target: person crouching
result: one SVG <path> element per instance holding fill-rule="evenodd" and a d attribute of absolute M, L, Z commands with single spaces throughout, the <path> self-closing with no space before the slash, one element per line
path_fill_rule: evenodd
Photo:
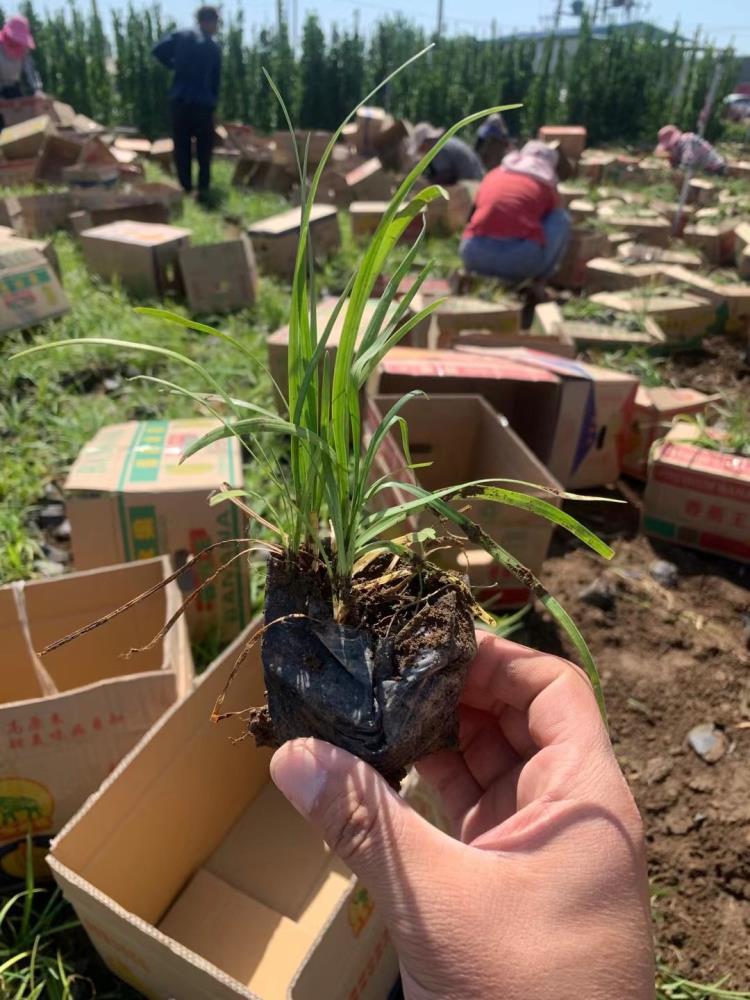
<path fill-rule="evenodd" d="M 479 185 L 471 218 L 463 234 L 460 251 L 464 265 L 469 271 L 498 278 L 510 284 L 531 282 L 539 286 L 555 272 L 568 242 L 570 233 L 570 218 L 562 207 L 557 189 L 557 152 L 539 140 L 527 142 L 520 151 L 512 152 L 505 156 L 500 166 L 490 171 Z"/>

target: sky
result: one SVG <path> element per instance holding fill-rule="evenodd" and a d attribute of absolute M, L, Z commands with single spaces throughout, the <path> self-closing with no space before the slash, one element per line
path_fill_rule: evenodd
<path fill-rule="evenodd" d="M 699 25 L 720 45 L 733 45 L 740 54 L 750 54 L 750 12 L 742 0 L 714 0 L 707 6 L 703 0 L 644 0 L 633 7 L 631 19 L 647 19 L 670 29 L 679 18 L 683 33 L 691 35 Z M 551 24 L 558 0 L 527 0 L 522 4 L 493 5 L 484 0 L 443 0 L 446 33 L 470 33 L 480 37 L 490 37 L 495 18 L 498 35 L 520 30 L 539 30 Z M 283 0 L 289 22 L 293 23 L 293 4 L 297 4 L 297 16 L 300 27 L 307 11 L 316 11 L 324 26 L 352 24 L 357 16 L 361 30 L 365 31 L 382 16 L 402 12 L 428 29 L 435 28 L 438 0 L 415 0 L 409 4 L 393 0 Z M 242 4 L 248 24 L 271 24 L 276 16 L 276 0 L 251 0 Z M 165 10 L 181 21 L 189 20 L 199 0 L 161 0 Z M 563 15 L 561 25 L 573 26 L 578 22 L 571 16 Z M 237 0 L 224 0 L 223 7 L 229 11 Z M 118 0 L 105 0 L 106 6 L 119 6 Z M 565 0 L 565 6 L 569 9 L 571 0 Z"/>

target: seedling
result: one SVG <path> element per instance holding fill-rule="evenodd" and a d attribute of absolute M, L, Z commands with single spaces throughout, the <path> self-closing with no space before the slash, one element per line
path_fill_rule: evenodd
<path fill-rule="evenodd" d="M 546 490 L 522 482 L 478 480 L 431 492 L 413 482 L 374 477 L 375 457 L 389 435 L 400 434 L 409 470 L 408 431 L 400 410 L 419 393 L 408 393 L 385 414 L 366 447 L 362 443 L 361 394 L 383 356 L 442 303 L 439 299 L 407 319 L 409 309 L 431 268 L 427 261 L 408 293 L 398 300 L 396 291 L 423 247 L 425 227 L 396 266 L 368 323 L 363 318 L 377 281 L 408 226 L 444 191 L 434 184 L 415 192 L 416 181 L 451 136 L 504 106 L 470 114 L 447 131 L 401 182 L 323 330 L 318 327 L 316 276 L 309 220 L 322 174 L 348 117 L 335 133 L 309 183 L 305 151 L 297 152 L 303 215 L 292 286 L 288 349 L 288 391 L 284 417 L 255 403 L 234 398 L 194 360 L 156 345 L 146 346 L 100 338 L 85 338 L 76 343 L 143 350 L 178 360 L 204 378 L 207 391 L 199 394 L 152 376 L 143 377 L 194 400 L 215 417 L 218 426 L 188 448 L 183 459 L 227 435 L 239 436 L 277 488 L 280 501 L 258 513 L 259 497 L 242 490 L 222 490 L 211 503 L 235 503 L 267 537 L 248 540 L 245 551 L 264 549 L 268 559 L 262 654 L 269 705 L 250 712 L 249 727 L 259 744 L 275 746 L 295 737 L 316 735 L 360 755 L 396 785 L 413 760 L 457 743 L 457 704 L 468 665 L 475 652 L 474 616 L 484 617 L 462 577 L 438 568 L 429 558 L 429 548 L 440 543 L 433 528 L 392 537 L 410 516 L 428 510 L 494 558 L 531 589 L 572 640 L 604 710 L 596 668 L 582 635 L 568 614 L 527 568 L 465 513 L 466 501 L 487 500 L 531 511 L 566 529 L 607 559 L 613 551 L 583 525 L 539 495 Z M 220 338 L 244 364 L 255 362 L 243 346 L 228 334 L 158 310 L 144 309 L 143 313 L 180 323 L 199 333 Z M 395 486 L 411 499 L 394 506 L 378 506 Z M 341 327 L 334 361 L 326 348 L 337 320 Z M 278 462 L 279 448 L 269 449 L 271 438 L 288 446 L 288 465 Z M 292 132 L 292 123 L 276 87 L 268 77 Z M 24 352 L 71 345 L 69 340 Z"/>
<path fill-rule="evenodd" d="M 734 400 L 724 405 L 716 405 L 714 409 L 719 421 L 710 426 L 705 415 L 699 414 L 676 418 L 681 422 L 686 422 L 698 428 L 698 434 L 690 437 L 690 443 L 708 449 L 750 458 L 750 400 L 737 396 Z"/>

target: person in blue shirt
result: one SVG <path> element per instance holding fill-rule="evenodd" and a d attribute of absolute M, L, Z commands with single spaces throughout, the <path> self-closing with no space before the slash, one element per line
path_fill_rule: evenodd
<path fill-rule="evenodd" d="M 221 76 L 221 51 L 214 38 L 219 28 L 219 15 L 216 7 L 204 6 L 197 11 L 195 28 L 174 31 L 160 40 L 153 49 L 153 56 L 174 74 L 170 95 L 172 104 L 174 159 L 178 179 L 183 189 L 189 193 L 193 190 L 192 143 L 195 138 L 198 167 L 198 199 L 205 202 L 208 198 L 214 134 L 214 111 L 218 102 Z"/>

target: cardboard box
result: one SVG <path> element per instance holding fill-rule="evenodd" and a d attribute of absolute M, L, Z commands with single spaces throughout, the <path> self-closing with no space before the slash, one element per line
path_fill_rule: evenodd
<path fill-rule="evenodd" d="M 173 162 L 174 148 L 173 138 L 164 138 L 152 142 L 149 155 L 151 159 L 158 163 L 164 170 L 171 171 Z"/>
<path fill-rule="evenodd" d="M 616 255 L 623 263 L 650 263 L 671 266 L 679 266 L 694 270 L 701 268 L 704 264 L 701 255 L 694 251 L 666 248 L 660 248 L 634 242 L 630 238 L 616 246 Z"/>
<path fill-rule="evenodd" d="M 79 163 L 64 168 L 61 172 L 61 179 L 70 186 L 83 188 L 94 187 L 101 187 L 110 188 L 116 185 L 120 179 L 119 167 L 115 164 L 97 163 Z"/>
<path fill-rule="evenodd" d="M 37 156 L 41 150 L 48 136 L 55 134 L 56 129 L 48 114 L 39 116 L 4 128 L 0 134 L 0 152 L 6 160 L 23 160 Z"/>
<path fill-rule="evenodd" d="M 663 441 L 655 445 L 649 461 L 647 486 L 644 496 L 644 531 L 658 538 L 743 562 L 750 562 L 750 458 L 711 450 L 697 446 L 693 442 L 698 433 L 697 426 L 683 422 L 674 426 Z"/>
<path fill-rule="evenodd" d="M 52 265 L 36 248 L 25 246 L 19 247 L 15 240 L 0 243 L 0 334 L 32 327 L 47 319 L 59 316 L 69 311 L 69 303 Z"/>
<path fill-rule="evenodd" d="M 242 234 L 238 239 L 225 241 L 217 244 L 183 248 L 180 252 L 179 260 L 184 286 L 191 311 L 200 314 L 228 312 L 252 306 L 256 301 L 258 289 L 258 273 L 252 246 L 248 238 Z"/>
<path fill-rule="evenodd" d="M 567 158 L 575 161 L 580 158 L 586 145 L 587 137 L 587 129 L 583 126 L 567 126 L 547 125 L 539 128 L 538 138 L 545 142 L 559 142 L 561 150 Z"/>
<path fill-rule="evenodd" d="M 743 222 L 737 225 L 735 232 L 735 264 L 741 278 L 750 279 L 750 223 Z"/>
<path fill-rule="evenodd" d="M 585 282 L 587 290 L 592 292 L 628 290 L 657 280 L 661 277 L 662 269 L 659 264 L 626 264 L 619 260 L 607 257 L 598 257 L 586 262 L 586 278 Z"/>
<path fill-rule="evenodd" d="M 426 207 L 427 234 L 449 236 L 462 233 L 468 223 L 473 210 L 475 196 L 480 182 L 476 181 L 461 181 L 454 185 L 445 186 L 444 190 L 448 196 L 447 200 L 443 198 L 437 198 Z"/>
<path fill-rule="evenodd" d="M 85 569 L 126 561 L 148 559 L 157 554 L 169 554 L 176 569 L 182 567 L 213 543 L 244 537 L 244 527 L 236 508 L 227 502 L 211 508 L 208 501 L 209 494 L 226 482 L 238 488 L 243 482 L 239 444 L 235 438 L 218 441 L 181 465 L 179 459 L 185 448 L 216 425 L 213 420 L 197 419 L 132 422 L 103 427 L 83 449 L 70 470 L 65 486 L 76 569 Z M 224 573 L 204 589 L 186 612 L 193 637 L 215 637 L 228 642 L 249 620 L 246 560 L 237 558 Z M 177 579 L 185 597 L 237 551 L 237 545 L 227 544 L 201 559 Z"/>
<path fill-rule="evenodd" d="M 627 438 L 626 451 L 623 460 L 623 472 L 638 479 L 646 480 L 649 453 L 654 442 L 665 434 L 676 416 L 704 413 L 708 406 L 721 400 L 719 395 L 706 395 L 690 388 L 676 388 L 665 386 L 648 388 L 640 385 L 637 392 L 632 420 Z"/>
<path fill-rule="evenodd" d="M 80 237 L 85 260 L 90 271 L 107 280 L 118 279 L 126 290 L 136 295 L 161 297 L 167 292 L 180 290 L 181 282 L 178 267 L 180 252 L 190 244 L 190 230 L 171 226 L 123 220 L 83 231 Z"/>
<path fill-rule="evenodd" d="M 57 184 L 64 180 L 64 169 L 77 163 L 83 150 L 83 142 L 77 136 L 47 135 L 40 154 L 37 172 L 37 177 L 50 183 Z"/>
<path fill-rule="evenodd" d="M 586 265 L 589 260 L 611 254 L 611 248 L 606 234 L 599 231 L 573 227 L 571 231 L 571 236 L 560 264 L 551 280 L 553 284 L 565 288 L 579 289 L 585 286 L 586 279 Z"/>
<path fill-rule="evenodd" d="M 37 118 L 46 114 L 51 116 L 53 112 L 53 103 L 49 98 L 36 95 L 31 95 L 23 97 L 10 99 L 0 99 L 0 111 L 6 128 L 28 120 Z"/>
<path fill-rule="evenodd" d="M 556 375 L 560 386 L 555 417 L 550 423 L 526 400 L 521 422 L 514 428 L 526 440 L 525 427 L 538 421 L 544 429 L 541 447 L 533 448 L 553 475 L 567 488 L 589 488 L 614 483 L 620 474 L 638 383 L 637 378 L 624 373 L 526 348 L 514 348 L 487 353 L 494 357 L 498 356 Z"/>
<path fill-rule="evenodd" d="M 491 302 L 466 296 L 454 296 L 442 303 L 434 314 L 436 330 L 429 343 L 432 348 L 450 347 L 461 338 L 461 334 L 466 331 L 488 331 L 500 339 L 506 335 L 517 333 L 520 329 L 521 308 L 519 303 L 508 300 Z"/>
<path fill-rule="evenodd" d="M 108 566 L 104 569 L 0 587 L 0 627 L 4 664 L 0 677 L 0 803 L 0 887 L 6 891 L 11 883 L 25 880 L 26 832 L 32 833 L 35 847 L 40 848 L 64 825 L 113 768 L 169 706 L 188 692 L 194 674 L 185 624 L 182 620 L 151 649 L 127 659 L 123 654 L 150 641 L 176 611 L 181 600 L 174 582 L 112 621 L 41 658 L 36 651 L 86 625 L 166 579 L 172 571 L 168 558 L 157 558 L 135 565 Z"/>
<path fill-rule="evenodd" d="M 732 264 L 734 260 L 737 220 L 727 220 L 715 225 L 704 223 L 686 226 L 684 233 L 684 239 L 687 244 L 701 251 L 709 262 L 715 265 Z"/>
<path fill-rule="evenodd" d="M 377 157 L 373 157 L 346 173 L 345 179 L 352 199 L 358 201 L 389 201 L 395 189 L 394 178 L 385 172 L 381 163 Z"/>
<path fill-rule="evenodd" d="M 80 210 L 71 213 L 68 218 L 68 224 L 71 231 L 75 236 L 79 236 L 84 231 L 93 227 L 93 222 L 90 212 Z"/>
<path fill-rule="evenodd" d="M 347 1000 L 384 1000 L 398 975 L 398 963 L 379 912 L 366 891 L 273 786 L 267 774 L 271 751 L 256 748 L 251 738 L 236 742 L 246 728 L 238 718 L 215 726 L 209 716 L 239 654 L 257 632 L 258 625 L 248 628 L 211 666 L 188 698 L 168 712 L 54 841 L 48 861 L 55 877 L 109 969 L 149 997 L 212 1000 Z M 226 701 L 231 709 L 264 703 L 260 644 L 251 645 Z"/>
<path fill-rule="evenodd" d="M 642 319 L 641 330 L 630 329 L 624 325 L 612 324 L 594 319 L 588 320 L 565 320 L 565 331 L 578 351 L 593 349 L 598 350 L 626 349 L 632 347 L 648 347 L 664 343 L 666 339 L 661 329 L 656 322 L 648 317 Z"/>
<path fill-rule="evenodd" d="M 81 162 L 88 164 L 103 164 L 116 167 L 119 162 L 111 147 L 106 144 L 101 138 L 95 136 L 85 140 L 83 150 L 81 156 Z"/>
<path fill-rule="evenodd" d="M 49 238 L 36 240 L 28 239 L 18 236 L 15 231 L 8 231 L 0 226 L 0 244 L 4 245 L 4 249 L 9 249 L 17 252 L 23 250 L 34 250 L 43 256 L 53 269 L 57 277 L 61 279 L 61 270 L 59 260 L 53 240 Z M 12 247 L 7 246 L 9 240 L 12 240 Z"/>
<path fill-rule="evenodd" d="M 150 154 L 152 146 L 151 141 L 144 138 L 120 136 L 116 138 L 113 144 L 113 149 L 124 151 L 146 156 Z"/>
<path fill-rule="evenodd" d="M 718 196 L 718 189 L 716 183 L 704 178 L 692 178 L 690 181 L 687 195 L 689 203 L 705 206 L 714 204 L 717 200 Z"/>
<path fill-rule="evenodd" d="M 302 162 L 307 148 L 307 159 L 308 167 L 316 167 L 322 159 L 332 136 L 332 132 L 322 131 L 297 130 L 293 136 L 288 130 L 281 130 L 274 133 L 273 138 L 275 145 L 273 156 L 274 162 L 297 169 L 297 161 L 294 147 L 296 142 L 300 162 Z"/>
<path fill-rule="evenodd" d="M 648 290 L 637 289 L 618 293 L 603 292 L 592 295 L 592 301 L 624 313 L 632 313 L 653 319 L 661 329 L 668 342 L 686 342 L 701 338 L 715 323 L 715 305 L 704 297 L 691 293 L 674 291 L 667 287 L 658 286 Z"/>
<path fill-rule="evenodd" d="M 19 186 L 33 183 L 36 179 L 39 161 L 37 156 L 28 159 L 18 160 L 0 161 L 0 188 Z"/>
<path fill-rule="evenodd" d="M 672 237 L 672 227 L 670 221 L 657 213 L 649 214 L 635 214 L 603 213 L 600 205 L 599 210 L 600 217 L 614 225 L 620 230 L 629 233 L 632 239 L 659 247 L 669 247 Z"/>
<path fill-rule="evenodd" d="M 284 326 L 270 335 L 267 340 L 268 366 L 273 379 L 285 398 L 287 394 L 288 380 L 288 352 L 289 326 Z M 342 309 L 334 324 L 326 344 L 326 352 L 333 363 L 348 308 L 346 304 Z M 338 301 L 337 297 L 323 297 L 319 301 L 316 315 L 317 319 L 318 335 L 321 335 Z M 427 343 L 429 323 L 429 319 L 417 325 L 407 334 L 403 342 L 419 349 L 425 348 Z M 379 304 L 379 300 L 371 299 L 365 305 L 356 342 L 362 338 Z M 423 306 L 416 295 L 405 315 L 403 323 L 412 318 Z M 385 316 L 390 317 L 399 305 L 393 302 Z"/>
<path fill-rule="evenodd" d="M 588 219 L 593 218 L 597 216 L 597 210 L 595 204 L 587 198 L 575 197 L 569 203 L 568 208 L 573 223 L 576 224 L 584 222 Z"/>
<path fill-rule="evenodd" d="M 587 178 L 591 183 L 598 184 L 603 180 L 606 171 L 616 160 L 616 155 L 592 149 L 584 150 L 578 164 L 578 175 Z"/>
<path fill-rule="evenodd" d="M 367 237 L 374 233 L 389 205 L 388 201 L 354 201 L 349 206 L 349 213 L 352 229 L 352 234 L 357 238 Z"/>
<path fill-rule="evenodd" d="M 32 238 L 46 235 L 55 231 L 66 227 L 68 217 L 72 209 L 72 201 L 71 196 L 67 191 L 49 194 L 38 194 L 16 197 L 17 210 L 14 224 L 21 235 Z"/>
<path fill-rule="evenodd" d="M 417 482 L 426 489 L 433 490 L 482 479 L 511 479 L 557 490 L 562 489 L 557 481 L 512 430 L 506 418 L 497 412 L 480 396 L 444 395 L 410 400 L 400 412 L 407 422 L 411 460 L 426 465 L 416 471 Z M 460 500 L 459 507 L 536 575 L 540 574 L 554 529 L 551 523 L 530 513 L 488 501 Z M 449 569 L 466 573 L 478 599 L 494 608 L 518 607 L 529 601 L 530 591 L 482 549 L 466 541 L 465 545 L 453 544 L 434 554 L 435 562 Z M 389 476 L 396 480 L 413 479 L 415 474 L 404 471 L 408 463 L 401 449 L 400 433 L 395 433 L 381 448 L 376 459 L 376 477 Z M 399 396 L 376 396 L 371 401 L 367 417 L 370 436 L 382 418 L 398 400 Z M 438 536 L 445 535 L 445 526 L 430 512 L 419 515 L 412 527 L 435 526 Z M 557 507 L 561 499 L 523 486 L 513 486 L 521 492 L 542 496 Z M 408 501 L 407 492 L 395 489 L 385 502 L 397 504 Z M 449 531 L 460 536 L 460 530 L 451 524 Z"/>
<path fill-rule="evenodd" d="M 750 324 L 750 284 L 734 283 L 721 283 L 698 273 L 687 270 L 681 267 L 669 267 L 662 271 L 666 280 L 682 285 L 686 285 L 714 305 L 714 319 L 711 327 L 712 331 L 738 334 L 744 334 Z"/>
<path fill-rule="evenodd" d="M 249 225 L 247 232 L 251 239 L 258 264 L 263 271 L 286 278 L 293 276 L 299 237 L 302 214 L 301 208 L 294 208 Z M 340 245 L 340 230 L 335 206 L 316 204 L 311 208 L 310 221 L 310 242 L 316 256 L 326 256 Z"/>
<path fill-rule="evenodd" d="M 360 155 L 367 157 L 371 156 L 376 152 L 375 143 L 377 136 L 391 125 L 392 120 L 384 109 L 376 106 L 365 106 L 358 110 L 355 118 L 356 130 L 353 135 L 357 151 Z"/>

